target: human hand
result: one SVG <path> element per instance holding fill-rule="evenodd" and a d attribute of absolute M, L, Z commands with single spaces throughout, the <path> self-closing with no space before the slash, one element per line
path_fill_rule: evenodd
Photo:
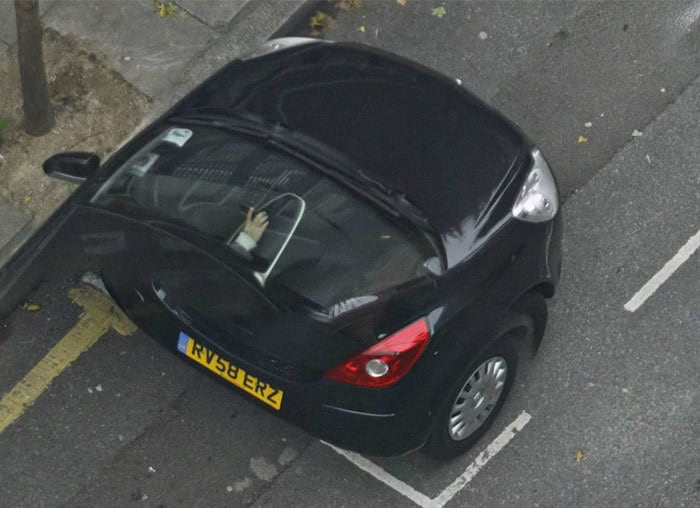
<path fill-rule="evenodd" d="M 269 223 L 268 217 L 266 211 L 259 212 L 253 215 L 253 208 L 249 208 L 247 213 L 246 220 L 243 231 L 252 239 L 257 243 L 258 243 Z"/>

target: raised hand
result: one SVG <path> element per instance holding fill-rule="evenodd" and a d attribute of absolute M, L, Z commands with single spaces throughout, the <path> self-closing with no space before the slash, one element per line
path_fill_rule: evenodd
<path fill-rule="evenodd" d="M 254 214 L 253 208 L 249 208 L 246 218 L 246 221 L 243 229 L 246 234 L 257 243 L 258 243 L 269 223 L 269 220 L 266 212 L 262 211 Z"/>

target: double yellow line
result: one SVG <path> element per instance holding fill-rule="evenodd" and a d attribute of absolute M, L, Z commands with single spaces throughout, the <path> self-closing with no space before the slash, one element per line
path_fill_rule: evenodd
<path fill-rule="evenodd" d="M 78 322 L 46 355 L 22 380 L 0 399 L 0 434 L 24 413 L 50 385 L 53 380 L 85 351 L 89 349 L 103 334 L 112 329 L 124 337 L 136 332 L 136 326 L 128 319 L 111 299 L 96 289 L 86 286 L 69 290 L 69 298 L 84 309 Z"/>

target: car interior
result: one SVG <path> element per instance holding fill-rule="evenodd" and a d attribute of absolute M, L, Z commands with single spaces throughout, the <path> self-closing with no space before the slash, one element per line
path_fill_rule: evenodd
<path fill-rule="evenodd" d="M 407 232 L 394 223 L 379 210 L 336 182 L 310 168 L 301 161 L 256 140 L 214 128 L 196 126 L 182 145 L 170 141 L 173 132 L 167 131 L 146 145 L 126 162 L 94 196 L 92 203 L 150 217 L 154 216 L 183 223 L 230 245 L 242 228 L 248 209 L 265 210 L 270 218 L 269 225 L 252 254 L 269 265 L 280 250 L 284 249 L 270 278 L 324 308 L 351 298 L 370 295 L 414 278 L 425 270 L 423 264 L 433 255 L 426 241 L 417 233 Z M 298 228 L 293 226 L 300 213 Z"/>

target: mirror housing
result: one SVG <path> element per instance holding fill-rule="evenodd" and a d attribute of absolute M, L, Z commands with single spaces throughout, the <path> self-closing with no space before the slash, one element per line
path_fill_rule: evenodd
<path fill-rule="evenodd" d="M 98 155 L 88 152 L 64 152 L 52 156 L 43 163 L 43 170 L 48 176 L 74 183 L 82 183 L 89 177 L 96 172 L 100 164 L 100 159 Z"/>

